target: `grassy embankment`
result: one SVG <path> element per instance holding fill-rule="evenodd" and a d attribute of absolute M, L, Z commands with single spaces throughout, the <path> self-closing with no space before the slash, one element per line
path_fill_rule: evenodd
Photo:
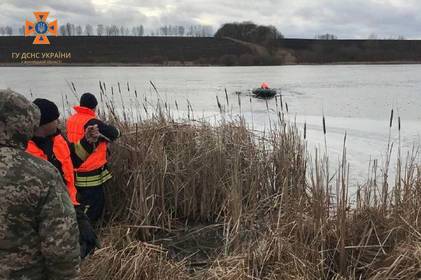
<path fill-rule="evenodd" d="M 336 174 L 329 174 L 328 159 L 317 150 L 312 159 L 306 149 L 305 131 L 300 132 L 294 124 L 286 121 L 287 112 L 281 98 L 276 100 L 278 117 L 269 133 L 256 135 L 241 118 L 233 119 L 226 113 L 230 107 L 228 95 L 225 102 L 217 101 L 221 112 L 219 125 L 212 125 L 206 121 L 194 121 L 193 111 L 190 104 L 185 121 L 174 121 L 179 105 L 171 112 L 170 106 L 160 99 L 154 107 L 148 98 L 130 89 L 110 89 L 101 84 L 102 109 L 109 112 L 108 119 L 123 128 L 124 136 L 113 145 L 111 155 L 114 178 L 107 191 L 107 210 L 101 234 L 103 247 L 83 264 L 83 279 L 335 279 L 415 279 L 421 276 L 421 237 L 419 219 L 421 180 L 415 152 L 404 160 L 398 159 L 396 182 L 388 182 L 389 157 L 380 169 L 375 161 L 371 167 L 372 174 L 365 184 L 359 187 L 355 202 L 351 204 L 348 183 L 349 166 L 346 159 L 346 144 Z M 129 95 L 132 102 L 124 107 L 124 113 L 118 117 L 112 102 L 123 94 Z M 389 155 L 393 146 L 391 142 L 387 147 Z"/>

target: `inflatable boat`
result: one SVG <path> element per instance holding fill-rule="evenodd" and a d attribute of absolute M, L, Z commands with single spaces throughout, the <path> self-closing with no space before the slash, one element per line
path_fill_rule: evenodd
<path fill-rule="evenodd" d="M 264 98 L 268 98 L 273 97 L 277 94 L 276 90 L 272 89 L 268 89 L 259 88 L 251 90 L 253 91 L 251 92 L 258 97 Z"/>

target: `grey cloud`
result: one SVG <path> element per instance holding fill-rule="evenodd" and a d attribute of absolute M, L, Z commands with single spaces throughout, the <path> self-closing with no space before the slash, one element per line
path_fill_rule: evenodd
<path fill-rule="evenodd" d="M 415 0 L 299 0 L 292 1 L 280 0 L 248 0 L 236 1 L 216 0 L 212 1 L 196 0 L 145 0 L 141 1 L 131 0 L 104 0 L 105 6 L 101 5 L 99 0 L 92 1 L 74 0 L 51 0 L 43 1 L 41 6 L 34 6 L 34 0 L 3 0 L 0 4 L 0 24 L 6 24 L 15 25 L 22 24 L 22 20 L 32 16 L 32 11 L 39 9 L 47 9 L 61 22 L 70 22 L 83 25 L 88 23 L 95 24 L 99 23 L 123 25 L 128 26 L 142 24 L 148 28 L 156 28 L 164 24 L 196 24 L 203 20 L 207 20 L 216 28 L 226 22 L 250 20 L 260 24 L 270 24 L 276 26 L 285 36 L 312 38 L 316 34 L 327 33 L 333 33 L 342 38 L 365 38 L 371 33 L 375 33 L 382 37 L 401 35 L 411 38 L 417 38 L 421 37 L 418 30 L 421 23 L 421 4 Z M 158 16 L 150 16 L 146 13 L 141 13 L 146 9 L 162 11 Z"/>

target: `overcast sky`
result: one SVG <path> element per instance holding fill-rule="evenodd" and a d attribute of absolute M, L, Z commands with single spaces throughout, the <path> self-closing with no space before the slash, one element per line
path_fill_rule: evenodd
<path fill-rule="evenodd" d="M 148 29 L 155 28 L 161 25 L 178 24 L 186 25 L 195 24 L 203 24 L 212 25 L 216 29 L 225 22 L 242 21 L 252 21 L 259 24 L 274 25 L 287 37 L 313 38 L 316 34 L 329 33 L 335 34 L 340 38 L 366 38 L 371 34 L 377 34 L 379 38 L 394 37 L 401 35 L 407 38 L 421 39 L 421 1 L 417 0 L 230 0 L 122 0 L 49 0 L 45 1 L 25 0 L 0 0 L 0 25 L 21 26 L 26 19 L 33 20 L 32 11 L 50 11 L 50 18 L 58 19 L 60 25 L 69 22 L 82 25 L 89 24 L 95 25 L 100 23 L 130 26 L 142 24 Z"/>

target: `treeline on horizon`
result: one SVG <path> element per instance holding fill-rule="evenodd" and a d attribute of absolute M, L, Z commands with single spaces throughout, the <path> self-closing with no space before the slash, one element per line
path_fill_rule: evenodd
<path fill-rule="evenodd" d="M 206 25 L 189 25 L 185 26 L 181 25 L 165 25 L 152 30 L 148 30 L 142 25 L 130 26 L 132 27 L 113 25 L 106 25 L 102 24 L 94 25 L 89 24 L 85 25 L 78 25 L 71 23 L 67 23 L 59 26 L 59 35 L 62 36 L 158 36 L 201 37 L 212 37 L 214 34 L 214 30 L 212 26 Z M 0 36 L 24 35 L 24 25 L 18 28 L 14 28 L 11 26 L 0 26 Z"/>
<path fill-rule="evenodd" d="M 128 63 L 174 65 L 210 65 L 241 66 L 299 64 L 312 63 L 318 64 L 331 63 L 373 63 L 396 62 L 421 62 L 421 41 L 409 40 L 399 37 L 392 40 L 379 40 L 374 34 L 368 40 L 337 40 L 336 35 L 327 33 L 318 36 L 314 39 L 287 39 L 275 26 L 268 26 L 258 25 L 252 22 L 225 23 L 214 34 L 210 27 L 200 25 L 187 27 L 170 25 L 158 28 L 156 33 L 146 34 L 143 25 L 138 25 L 130 29 L 123 27 L 98 25 L 95 30 L 93 26 L 88 25 L 84 28 L 70 24 L 60 26 L 60 37 L 56 38 L 55 47 L 70 50 L 79 58 L 68 63 Z M 3 42 L 3 49 L 14 49 L 17 39 L 5 40 Z M 86 49 L 80 49 L 82 40 L 85 47 L 92 48 L 96 52 L 90 51 L 85 57 Z M 0 27 L 0 36 L 7 28 L 7 35 L 11 34 L 11 28 Z M 102 44 L 103 40 L 113 40 L 113 44 L 109 46 Z M 89 35 L 89 39 L 84 39 L 82 34 Z M 172 45 L 170 51 L 165 46 Z M 130 46 L 124 46 L 130 40 Z M 80 38 L 69 38 L 76 35 Z M 4 59 L 6 63 L 10 60 Z M 202 37 L 196 39 L 192 37 Z"/>
<path fill-rule="evenodd" d="M 199 24 L 195 25 L 164 25 L 152 30 L 148 30 L 141 24 L 133 26 L 119 26 L 114 24 L 110 25 L 102 24 L 93 25 L 89 24 L 84 25 L 80 25 L 72 23 L 67 23 L 59 26 L 59 35 L 64 36 L 158 36 L 203 37 L 208 37 L 217 36 L 218 32 L 221 30 L 229 28 L 249 28 L 251 25 L 256 32 L 255 36 L 270 29 L 277 38 L 284 38 L 281 32 L 274 26 L 270 26 L 258 25 L 250 21 L 243 22 L 236 22 L 223 24 L 216 32 L 213 26 L 209 25 L 203 25 Z M 0 36 L 5 36 L 24 35 L 24 26 L 17 28 L 9 25 L 1 26 L 0 24 Z M 372 33 L 365 39 L 372 40 L 404 40 L 406 39 L 403 35 L 398 35 L 386 37 L 381 37 L 374 33 Z M 326 40 L 336 40 L 340 38 L 337 35 L 329 33 L 324 33 L 320 34 L 315 34 L 313 39 Z"/>

